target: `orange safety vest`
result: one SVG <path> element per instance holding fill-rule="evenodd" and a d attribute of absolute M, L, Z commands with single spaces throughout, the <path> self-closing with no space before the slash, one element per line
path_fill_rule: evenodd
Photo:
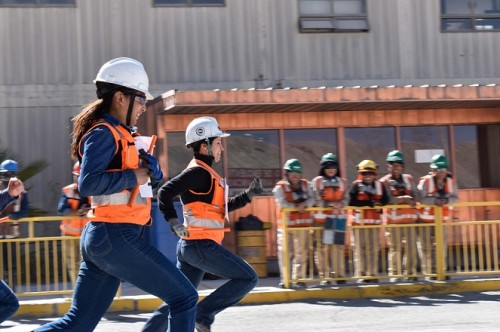
<path fill-rule="evenodd" d="M 399 209 L 385 209 L 385 213 L 387 218 L 387 224 L 405 224 L 415 222 L 417 219 L 417 209 L 413 208 L 401 208 Z M 413 196 L 413 179 L 411 175 L 407 174 L 402 174 L 402 179 L 405 186 L 404 188 L 396 188 L 391 182 L 392 178 L 391 174 L 389 174 L 380 179 L 380 182 L 387 184 L 390 194 L 395 197 L 406 195 Z"/>
<path fill-rule="evenodd" d="M 143 198 L 140 194 L 136 195 L 135 200 L 131 206 L 128 205 L 131 195 L 131 191 L 125 190 L 124 191 L 108 195 L 91 196 L 91 209 L 87 216 L 92 220 L 113 223 L 129 223 L 143 225 L 147 224 L 151 218 L 151 203 L 150 198 Z M 138 153 L 133 136 L 124 126 L 116 126 L 102 120 L 99 120 L 89 131 L 99 126 L 105 126 L 109 128 L 116 142 L 116 147 L 115 156 L 118 155 L 121 168 L 115 169 L 108 169 L 107 172 L 127 170 L 131 170 L 139 168 L 139 160 Z"/>
<path fill-rule="evenodd" d="M 62 220 L 60 227 L 60 229 L 64 234 L 74 236 L 80 236 L 82 232 L 84 227 L 89 220 L 84 218 L 78 218 L 80 219 Z M 62 191 L 66 197 L 71 210 L 76 212 L 80 207 L 81 197 L 77 189 L 77 184 L 73 183 L 63 188 Z"/>
<path fill-rule="evenodd" d="M 366 210 L 353 210 L 354 217 L 352 221 L 353 225 L 373 225 L 382 223 L 381 213 L 381 209 L 364 209 Z M 380 202 L 383 197 L 383 184 L 378 180 L 374 181 L 375 194 L 370 196 L 364 191 L 359 191 L 359 185 L 363 182 L 360 180 L 355 180 L 354 183 L 358 190 L 357 195 L 357 199 L 360 201 L 374 202 L 372 203 Z M 360 220 L 361 211 L 363 216 L 362 220 Z"/>
<path fill-rule="evenodd" d="M 308 227 L 312 226 L 313 221 L 312 216 L 310 211 L 304 211 L 303 213 L 299 212 L 288 212 L 287 225 L 289 227 Z M 290 203 L 296 204 L 301 202 L 301 199 L 294 198 L 294 191 L 290 186 L 289 181 L 281 180 L 276 184 L 281 186 L 282 190 L 284 191 L 286 200 Z M 302 191 L 306 193 L 308 192 L 308 181 L 304 179 L 300 179 L 300 183 Z M 277 226 L 282 227 L 283 223 L 281 210 L 277 208 Z"/>
<path fill-rule="evenodd" d="M 428 175 L 421 177 L 420 180 L 425 180 L 424 185 L 427 190 L 427 197 L 435 197 L 438 190 L 437 186 L 435 184 L 434 177 L 432 174 L 428 174 Z M 434 223 L 435 219 L 434 214 L 434 207 L 425 207 L 420 209 L 419 210 L 419 218 L 422 222 L 429 223 Z M 446 179 L 444 191 L 447 194 L 451 196 L 456 196 L 454 189 L 455 187 L 453 178 L 447 176 Z M 453 211 L 453 206 L 442 207 L 442 213 L 443 221 L 449 221 Z"/>
<path fill-rule="evenodd" d="M 189 190 L 194 195 L 206 195 L 213 192 L 213 197 L 211 202 L 207 203 L 199 201 L 183 204 L 183 211 L 184 223 L 189 233 L 189 237 L 183 237 L 183 239 L 190 240 L 209 239 L 221 244 L 224 237 L 225 220 L 227 219 L 226 210 L 227 202 L 225 193 L 228 188 L 225 179 L 221 176 L 211 167 L 202 161 L 197 159 L 193 159 L 186 169 L 196 167 L 200 167 L 208 171 L 211 176 L 211 187 L 207 193 L 200 193 Z"/>
<path fill-rule="evenodd" d="M 331 180 L 330 182 L 322 176 L 319 176 L 312 180 L 315 184 L 318 191 L 319 191 L 321 200 L 325 202 L 338 202 L 344 199 L 346 189 L 346 180 L 339 177 L 334 177 L 335 182 L 334 185 L 330 185 Z M 314 214 L 314 221 L 318 223 L 324 223 L 326 219 L 326 216 L 335 214 L 338 215 L 344 214 L 342 210 L 338 211 L 334 211 L 333 209 L 329 209 L 331 210 L 320 211 Z"/>

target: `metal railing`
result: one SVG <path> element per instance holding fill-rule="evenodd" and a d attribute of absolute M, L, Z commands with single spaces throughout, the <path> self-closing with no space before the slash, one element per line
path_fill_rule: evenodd
<path fill-rule="evenodd" d="M 434 210 L 435 223 L 418 222 L 403 224 L 388 224 L 384 214 L 380 225 L 364 225 L 362 220 L 356 225 L 351 225 L 353 211 L 371 209 L 368 207 L 358 207 L 348 206 L 344 208 L 348 220 L 344 245 L 325 245 L 321 243 L 325 228 L 321 224 L 310 227 L 287 227 L 287 215 L 296 209 L 283 209 L 282 214 L 283 259 L 281 259 L 284 288 L 291 288 L 293 283 L 344 282 L 378 282 L 385 279 L 389 281 L 403 280 L 416 281 L 420 278 L 427 280 L 445 280 L 453 276 L 490 276 L 494 279 L 500 275 L 499 258 L 500 220 L 472 220 L 443 222 L 443 207 L 431 206 Z M 481 207 L 492 207 L 500 210 L 500 202 L 470 202 L 453 204 L 455 213 L 462 208 Z M 307 257 L 299 262 L 291 249 L 291 241 L 305 241 L 306 252 L 299 255 Z M 365 269 L 359 267 L 360 261 L 366 266 L 375 266 L 376 273 L 366 273 Z M 410 208 L 404 205 L 387 205 L 379 208 L 384 210 L 389 209 Z M 360 255 L 360 248 L 363 243 L 368 243 L 373 246 Z M 327 208 L 308 208 L 311 213 L 330 210 Z M 418 205 L 417 209 L 428 206 Z"/>
<path fill-rule="evenodd" d="M 66 250 L 70 243 L 77 245 L 80 241 L 80 237 L 70 236 L 44 236 L 48 229 L 53 228 L 47 233 L 60 234 L 59 227 L 61 221 L 79 218 L 74 216 L 50 216 L 46 217 L 35 217 L 16 220 L 9 220 L 5 223 L 20 223 L 21 237 L 9 239 L 0 239 L 0 256 L 2 260 L 2 269 L 0 269 L 0 278 L 6 281 L 20 297 L 26 296 L 69 295 L 73 292 L 77 272 L 69 266 L 77 266 L 81 260 L 80 255 Z"/>
<path fill-rule="evenodd" d="M 440 280 L 455 276 L 469 276 L 498 277 L 500 273 L 499 263 L 500 247 L 500 220 L 480 220 L 452 222 L 443 222 L 441 215 L 442 208 L 434 207 L 436 220 L 432 223 L 390 224 L 384 222 L 379 225 L 352 225 L 348 222 L 344 245 L 334 245 L 322 247 L 323 265 L 318 269 L 318 247 L 322 240 L 324 230 L 324 226 L 302 227 L 288 227 L 283 223 L 283 271 L 283 282 L 288 289 L 295 282 L 314 283 L 324 281 L 335 282 L 355 282 L 359 280 L 434 278 Z M 51 226 L 50 234 L 60 234 L 59 227 L 62 220 L 74 219 L 78 217 L 49 216 L 29 218 L 6 222 L 17 222 L 21 224 L 21 237 L 13 239 L 0 239 L 0 256 L 3 262 L 0 277 L 10 285 L 20 297 L 70 295 L 73 291 L 75 276 L 71 275 L 69 266 L 80 261 L 79 255 L 67 255 L 65 248 L 70 242 L 79 243 L 79 237 L 63 236 L 43 236 Z M 288 246 L 290 233 L 308 240 L 308 244 L 304 254 L 307 258 L 300 268 L 300 278 L 291 279 L 291 265 L 293 258 Z M 379 250 L 368 250 L 362 258 L 367 263 L 373 263 L 378 260 L 376 275 L 356 274 L 356 261 L 355 257 L 356 241 L 379 242 Z M 454 204 L 455 212 L 461 208 L 488 207 L 500 210 L 500 202 L 470 202 Z M 429 271 L 422 271 L 422 245 L 432 250 L 431 258 L 427 265 Z M 356 239 L 355 232 L 367 229 L 377 230 L 371 238 L 366 234 Z M 352 215 L 352 211 L 366 209 L 358 207 L 345 207 L 346 216 Z M 411 270 L 411 259 L 419 261 L 416 272 Z M 391 249 L 395 257 L 391 268 L 388 262 Z M 382 208 L 403 208 L 408 207 L 401 205 L 389 205 Z M 286 209 L 282 214 L 285 221 L 288 213 L 296 210 Z M 309 208 L 311 212 L 329 209 Z M 319 276 L 318 270 L 322 270 L 325 275 Z"/>

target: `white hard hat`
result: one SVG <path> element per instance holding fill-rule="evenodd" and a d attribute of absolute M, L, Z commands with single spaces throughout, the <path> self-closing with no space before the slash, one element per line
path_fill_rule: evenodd
<path fill-rule="evenodd" d="M 222 132 L 218 124 L 216 119 L 212 117 L 200 117 L 196 118 L 190 122 L 186 130 L 185 137 L 186 135 L 186 146 L 192 143 L 214 137 L 225 137 L 230 136 L 230 134 Z"/>
<path fill-rule="evenodd" d="M 126 87 L 135 90 L 143 92 L 148 100 L 152 100 L 153 96 L 148 92 L 149 84 L 148 76 L 143 66 L 139 61 L 125 57 L 119 57 L 121 58 L 116 58 L 105 63 L 100 69 L 93 83 L 102 82 L 110 83 Z"/>

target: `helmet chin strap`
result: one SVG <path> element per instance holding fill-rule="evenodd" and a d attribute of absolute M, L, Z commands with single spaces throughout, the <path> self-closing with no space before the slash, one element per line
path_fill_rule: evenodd
<path fill-rule="evenodd" d="M 131 94 L 130 97 L 129 105 L 126 120 L 126 125 L 127 127 L 131 127 L 131 120 L 132 112 L 135 100 L 135 94 Z"/>
<path fill-rule="evenodd" d="M 209 138 L 205 139 L 207 145 L 207 149 L 208 155 L 213 157 L 212 151 L 211 150 L 211 146 Z"/>

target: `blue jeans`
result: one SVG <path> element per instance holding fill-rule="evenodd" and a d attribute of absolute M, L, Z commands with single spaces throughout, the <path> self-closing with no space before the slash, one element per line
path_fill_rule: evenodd
<path fill-rule="evenodd" d="M 0 324 L 6 320 L 10 317 L 15 313 L 16 313 L 19 308 L 19 303 L 17 298 L 13 291 L 10 288 L 4 281 L 0 279 Z"/>
<path fill-rule="evenodd" d="M 198 295 L 196 290 L 185 276 L 160 252 L 141 237 L 143 226 L 124 223 L 91 222 L 86 225 L 81 238 L 81 248 L 83 259 L 81 264 L 71 307 L 64 317 L 36 329 L 35 331 L 48 331 L 63 330 L 76 332 L 93 331 L 110 305 L 122 280 L 130 283 L 153 295 L 157 296 L 170 305 L 170 331 L 193 332 Z"/>
<path fill-rule="evenodd" d="M 211 326 L 214 320 L 216 314 L 240 301 L 243 297 L 255 287 L 258 281 L 258 276 L 252 267 L 245 261 L 222 246 L 211 240 L 181 240 L 177 244 L 177 266 L 192 283 L 197 288 L 206 272 L 225 278 L 230 279 L 226 283 L 215 290 L 203 300 L 198 303 L 196 317 L 196 322 L 206 326 Z M 170 310 L 169 306 L 166 302 L 156 310 L 143 328 L 142 332 L 163 332 L 167 330 L 168 326 L 168 322 L 167 318 Z"/>

